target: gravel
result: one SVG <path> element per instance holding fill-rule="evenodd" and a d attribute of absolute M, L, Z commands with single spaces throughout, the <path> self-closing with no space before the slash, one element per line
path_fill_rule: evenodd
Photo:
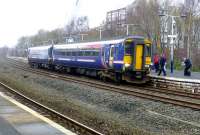
<path fill-rule="evenodd" d="M 190 135 L 200 135 L 200 111 L 196 111 L 191 109 L 181 107 L 143 99 L 131 96 L 127 96 L 121 94 L 98 89 L 74 83 L 62 81 L 57 79 L 53 79 L 15 69 L 7 65 L 5 61 L 0 60 L 0 80 L 6 81 L 21 90 L 26 94 L 32 95 L 32 98 L 35 98 L 49 105 L 65 114 L 70 116 L 81 122 L 106 134 L 142 134 L 155 134 L 170 135 L 172 134 L 177 135 L 181 134 Z"/>

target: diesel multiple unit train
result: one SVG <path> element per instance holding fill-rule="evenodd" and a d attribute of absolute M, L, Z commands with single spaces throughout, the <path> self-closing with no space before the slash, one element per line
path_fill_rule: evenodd
<path fill-rule="evenodd" d="M 40 67 L 52 69 L 57 70 L 63 70 L 67 72 L 75 72 L 80 74 L 99 77 L 100 79 L 104 80 L 107 78 L 113 79 L 117 82 L 125 81 L 133 83 L 145 83 L 148 79 L 148 75 L 150 71 L 151 57 L 151 45 L 152 45 L 150 41 L 142 37 L 138 36 L 133 36 L 125 38 L 116 40 L 93 42 L 81 43 L 77 43 L 58 45 L 54 45 L 34 47 L 28 48 L 28 61 L 31 67 Z"/>

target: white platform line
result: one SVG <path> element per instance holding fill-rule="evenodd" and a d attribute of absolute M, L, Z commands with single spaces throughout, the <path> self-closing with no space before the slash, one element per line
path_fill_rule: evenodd
<path fill-rule="evenodd" d="M 164 76 L 162 76 L 152 75 L 151 73 L 150 77 L 153 77 L 157 79 L 164 79 L 172 81 L 177 81 L 189 83 L 200 83 L 200 80 L 198 79 L 187 78 L 189 79 L 185 78 L 175 77 Z"/>
<path fill-rule="evenodd" d="M 1 96 L 7 100 L 13 103 L 24 110 L 30 113 L 36 117 L 44 121 L 53 127 L 57 129 L 63 133 L 67 135 L 76 135 L 76 134 L 68 130 L 60 125 L 45 117 L 41 115 L 35 111 L 24 105 L 11 98 L 7 96 L 1 92 L 0 91 L 0 96 Z"/>

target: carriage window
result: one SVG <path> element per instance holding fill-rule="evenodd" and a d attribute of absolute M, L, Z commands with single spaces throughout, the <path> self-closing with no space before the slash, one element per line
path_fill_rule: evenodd
<path fill-rule="evenodd" d="M 118 51 L 119 49 L 116 45 L 115 50 L 115 57 L 118 57 L 119 53 Z"/>
<path fill-rule="evenodd" d="M 58 51 L 58 53 L 57 51 L 58 55 L 65 55 L 65 52 Z"/>
<path fill-rule="evenodd" d="M 94 51 L 93 53 L 92 51 L 92 56 L 98 56 L 99 54 L 99 52 L 98 51 Z"/>
<path fill-rule="evenodd" d="M 85 56 L 90 56 L 91 53 L 89 51 L 85 51 Z"/>
<path fill-rule="evenodd" d="M 67 56 L 71 56 L 72 53 L 70 52 L 66 52 L 65 55 Z"/>
<path fill-rule="evenodd" d="M 81 50 L 79 53 L 78 51 L 78 56 L 83 56 L 84 54 L 83 50 L 82 52 Z"/>
<path fill-rule="evenodd" d="M 48 54 L 51 58 L 52 57 L 52 53 L 53 47 L 52 47 L 48 50 Z M 28 52 L 29 54 L 29 51 Z"/>
<path fill-rule="evenodd" d="M 114 47 L 111 47 L 111 50 L 110 54 L 111 52 L 110 57 L 112 57 L 114 56 Z"/>
<path fill-rule="evenodd" d="M 104 49 L 103 47 L 101 52 L 103 52 L 101 54 L 103 58 L 104 55 Z"/>
<path fill-rule="evenodd" d="M 96 51 L 95 54 L 95 56 L 99 56 L 99 52 Z"/>
<path fill-rule="evenodd" d="M 76 56 L 76 52 L 72 52 L 72 56 Z"/>

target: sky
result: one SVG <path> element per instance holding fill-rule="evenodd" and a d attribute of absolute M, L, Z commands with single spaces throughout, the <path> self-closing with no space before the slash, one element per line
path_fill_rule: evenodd
<path fill-rule="evenodd" d="M 77 0 L 0 0 L 0 47 L 6 45 L 10 47 L 16 45 L 18 39 L 23 36 L 28 36 L 36 34 L 40 29 L 51 30 L 64 27 L 70 20 L 73 16 L 77 16 L 86 15 L 89 19 L 89 23 L 90 27 L 99 26 L 102 21 L 106 18 L 106 12 L 112 10 L 124 7 L 133 2 L 135 0 L 78 0 L 78 4 L 76 5 Z"/>

